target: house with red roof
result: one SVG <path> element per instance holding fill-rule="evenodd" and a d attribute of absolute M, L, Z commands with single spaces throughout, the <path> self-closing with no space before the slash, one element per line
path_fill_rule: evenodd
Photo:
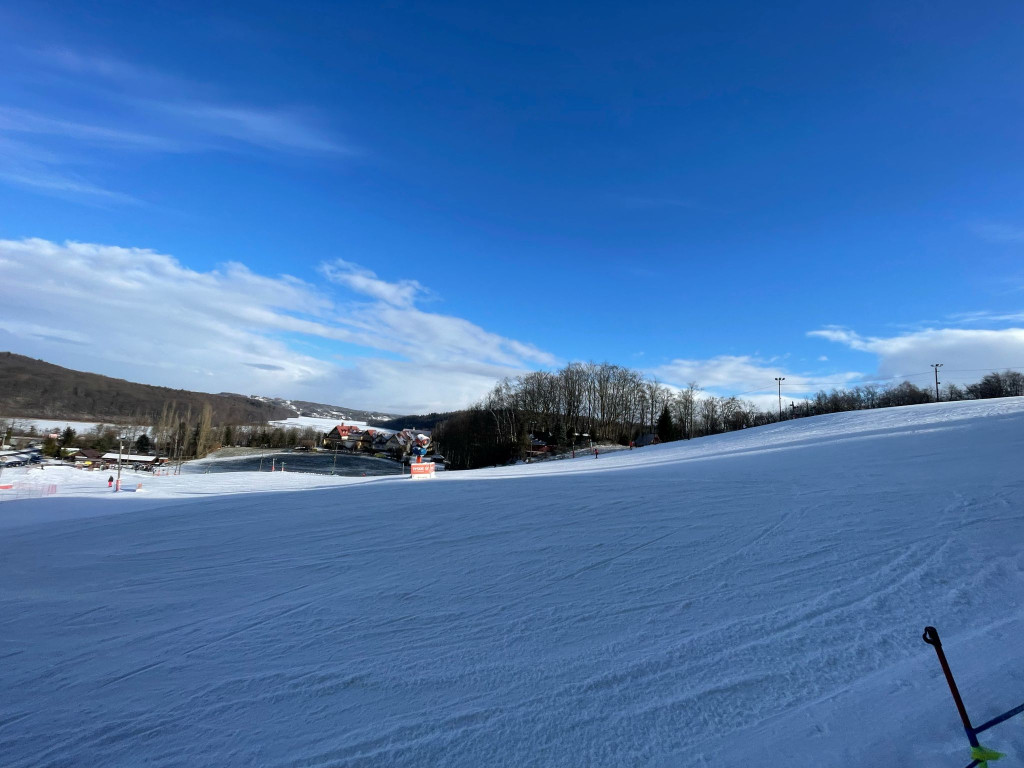
<path fill-rule="evenodd" d="M 341 447 L 348 448 L 352 448 L 359 438 L 362 432 L 360 428 L 354 425 L 338 424 L 324 437 L 324 445 L 333 448 Z"/>

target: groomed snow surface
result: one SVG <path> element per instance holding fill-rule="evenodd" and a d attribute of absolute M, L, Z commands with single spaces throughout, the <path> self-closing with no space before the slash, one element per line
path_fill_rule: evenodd
<path fill-rule="evenodd" d="M 969 762 L 967 743 L 933 651 L 920 640 L 924 625 L 937 625 L 968 708 L 978 724 L 1024 701 L 1024 398 L 839 414 L 600 457 L 441 475 L 432 481 L 244 473 L 154 478 L 142 493 L 110 494 L 99 476 L 68 470 L 54 497 L 0 503 L 0 761 L 5 766 L 914 766 L 961 768 Z M 1024 762 L 1024 726 L 1018 717 L 983 734 L 982 743 Z"/>

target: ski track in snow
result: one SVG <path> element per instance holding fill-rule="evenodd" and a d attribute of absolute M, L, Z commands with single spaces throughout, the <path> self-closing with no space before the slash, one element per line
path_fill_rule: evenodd
<path fill-rule="evenodd" d="M 46 469 L 57 497 L 0 502 L 0 749 L 4 766 L 558 766 L 771 766 L 966 765 L 967 744 L 933 652 L 919 637 L 926 623 L 937 625 L 975 723 L 1024 702 L 1024 548 L 1024 398 L 831 415 L 637 451 L 438 476 L 434 481 L 245 473 L 143 478 L 144 493 L 113 495 L 96 473 Z M 983 735 L 982 743 L 1024 759 L 1024 731 L 1012 720 Z M 26 470 L 16 480 L 40 482 Z"/>

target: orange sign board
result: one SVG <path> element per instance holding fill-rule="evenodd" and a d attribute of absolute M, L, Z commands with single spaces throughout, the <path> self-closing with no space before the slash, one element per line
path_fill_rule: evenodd
<path fill-rule="evenodd" d="M 413 479 L 423 479 L 433 477 L 435 473 L 435 464 L 432 462 L 424 462 L 420 463 L 410 463 L 410 474 Z"/>

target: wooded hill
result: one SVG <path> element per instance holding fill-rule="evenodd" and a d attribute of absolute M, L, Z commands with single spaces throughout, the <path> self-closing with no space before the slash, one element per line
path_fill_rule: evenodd
<path fill-rule="evenodd" d="M 396 430 L 401 430 L 406 428 L 419 429 L 433 429 L 440 423 L 453 416 L 455 412 L 446 412 L 442 413 L 432 412 L 428 414 L 397 416 L 386 420 L 367 421 L 373 426 Z"/>
<path fill-rule="evenodd" d="M 0 415 L 7 417 L 29 417 L 92 421 L 155 423 L 166 403 L 175 402 L 179 410 L 200 413 L 205 404 L 210 404 L 215 424 L 250 424 L 297 416 L 296 411 L 277 402 L 235 394 L 212 394 L 141 384 L 91 373 L 77 371 L 9 352 L 0 352 Z"/>

